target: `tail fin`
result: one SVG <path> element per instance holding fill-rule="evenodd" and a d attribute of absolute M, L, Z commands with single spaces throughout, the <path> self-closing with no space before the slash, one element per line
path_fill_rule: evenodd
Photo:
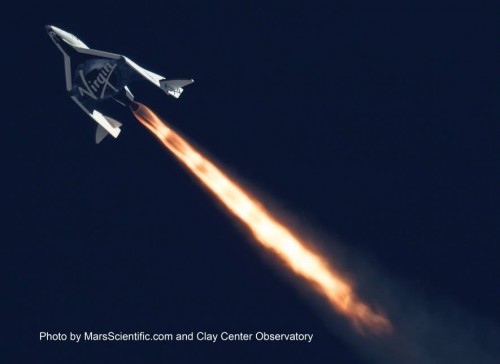
<path fill-rule="evenodd" d="M 98 124 L 97 127 L 95 139 L 97 145 L 98 144 L 108 135 L 108 131 Z"/>
<path fill-rule="evenodd" d="M 160 80 L 160 87 L 168 94 L 176 98 L 179 98 L 183 91 L 183 87 L 187 86 L 193 83 L 194 81 L 193 79 L 187 80 L 170 80 L 162 79 L 164 80 Z"/>
<path fill-rule="evenodd" d="M 103 115 L 95 110 L 91 116 L 96 120 L 98 124 L 96 132 L 96 136 L 95 140 L 97 145 L 109 134 L 116 138 L 117 138 L 121 130 L 120 128 L 122 125 L 121 123 L 107 116 Z"/>

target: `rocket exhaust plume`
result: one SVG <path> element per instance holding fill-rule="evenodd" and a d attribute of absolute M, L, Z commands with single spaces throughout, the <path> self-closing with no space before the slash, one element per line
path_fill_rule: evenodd
<path fill-rule="evenodd" d="M 326 260 L 316 253 L 289 228 L 279 221 L 254 197 L 196 149 L 167 125 L 147 107 L 135 102 L 131 109 L 138 120 L 157 137 L 162 144 L 179 160 L 226 209 L 232 215 L 242 222 L 259 245 L 275 255 L 297 276 L 303 279 L 326 299 L 330 306 L 337 312 L 348 319 L 357 330 L 362 333 L 368 332 L 376 334 L 389 334 L 394 330 L 390 321 L 381 313 L 375 311 L 357 296 L 351 284 L 330 266 Z"/>

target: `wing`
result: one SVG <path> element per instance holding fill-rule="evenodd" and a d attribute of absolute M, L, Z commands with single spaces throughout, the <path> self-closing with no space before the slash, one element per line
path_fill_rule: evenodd
<path fill-rule="evenodd" d="M 154 84 L 168 94 L 176 98 L 180 96 L 183 91 L 183 87 L 193 83 L 195 80 L 166 80 L 166 78 L 153 72 L 147 70 L 143 68 L 128 58 L 124 56 L 123 57 L 126 63 L 134 70 L 143 77 Z"/>
<path fill-rule="evenodd" d="M 183 80 L 168 80 L 164 77 L 155 73 L 145 69 L 127 57 L 118 54 L 72 45 L 73 49 L 77 52 L 77 59 L 71 59 L 65 55 L 66 82 L 68 91 L 72 89 L 72 80 L 71 78 L 74 73 L 73 65 L 78 65 L 84 60 L 90 58 L 121 59 L 123 59 L 128 66 L 140 76 L 154 84 L 168 94 L 176 98 L 178 98 L 182 93 L 184 87 L 195 82 L 191 79 Z"/>

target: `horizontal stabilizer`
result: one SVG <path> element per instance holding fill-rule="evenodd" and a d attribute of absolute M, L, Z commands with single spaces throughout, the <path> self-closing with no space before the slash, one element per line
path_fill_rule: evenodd
<path fill-rule="evenodd" d="M 165 80 L 165 79 L 160 81 L 160 87 L 167 93 L 172 96 L 176 98 L 180 97 L 183 91 L 183 87 L 184 87 L 193 83 L 194 83 L 194 79 L 186 80 Z"/>

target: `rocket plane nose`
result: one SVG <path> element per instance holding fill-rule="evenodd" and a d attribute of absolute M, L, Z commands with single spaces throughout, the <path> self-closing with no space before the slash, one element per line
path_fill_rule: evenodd
<path fill-rule="evenodd" d="M 47 32 L 53 31 L 52 30 L 52 26 L 50 25 L 46 25 L 45 28 Z"/>

